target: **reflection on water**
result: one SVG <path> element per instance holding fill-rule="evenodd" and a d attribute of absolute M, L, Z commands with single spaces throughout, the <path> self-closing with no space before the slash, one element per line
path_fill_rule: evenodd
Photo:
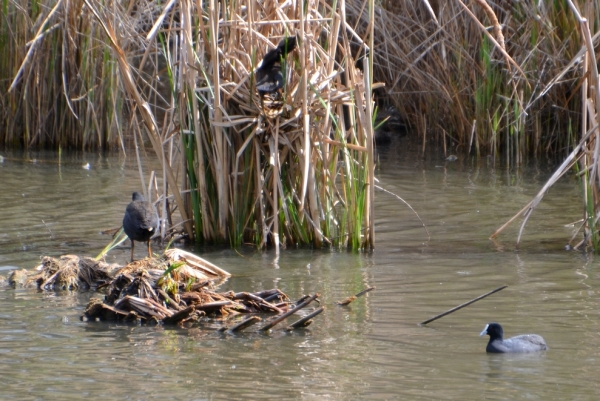
<path fill-rule="evenodd" d="M 427 226 L 431 240 L 414 214 L 394 197 L 379 191 L 376 201 L 376 250 L 371 254 L 305 250 L 284 250 L 278 259 L 272 252 L 203 248 L 196 251 L 234 275 L 221 290 L 254 291 L 278 287 L 294 298 L 319 291 L 325 310 L 308 329 L 295 332 L 219 334 L 212 323 L 192 328 L 138 326 L 101 322 L 83 323 L 78 320 L 91 294 L 51 293 L 9 288 L 0 288 L 0 388 L 3 399 L 167 399 L 437 399 L 559 399 L 582 400 L 595 399 L 600 389 L 596 377 L 600 368 L 599 269 L 593 256 L 563 250 L 581 213 L 577 184 L 567 177 L 550 191 L 526 227 L 520 252 L 513 249 L 519 222 L 493 242 L 487 237 L 531 199 L 553 171 L 545 165 L 512 171 L 491 168 L 485 160 L 425 160 L 396 146 L 381 152 L 377 174 L 381 186 L 410 202 Z M 78 253 L 94 256 L 111 240 L 98 232 L 119 226 L 132 191 L 140 189 L 136 166 L 128 159 L 85 154 L 71 156 L 58 164 L 50 153 L 31 156 L 5 154 L 0 173 L 3 189 L 0 193 L 0 274 L 5 275 L 10 266 L 32 268 L 42 255 Z M 502 323 L 507 337 L 532 332 L 542 335 L 551 349 L 545 353 L 521 355 L 486 355 L 487 338 L 477 335 L 490 320 Z M 509 288 L 421 328 L 417 323 L 506 283 Z M 378 288 L 344 308 L 334 303 L 372 284 Z M 129 250 L 126 245 L 112 252 L 108 261 L 126 262 Z"/>

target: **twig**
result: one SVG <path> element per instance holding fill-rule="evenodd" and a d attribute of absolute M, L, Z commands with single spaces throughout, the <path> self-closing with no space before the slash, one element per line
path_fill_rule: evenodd
<path fill-rule="evenodd" d="M 162 289 L 158 288 L 157 291 L 158 293 L 163 299 L 167 303 L 167 307 L 175 309 L 176 311 L 180 311 L 184 309 L 184 307 L 182 307 Z"/>
<path fill-rule="evenodd" d="M 307 299 L 298 305 L 293 309 L 277 317 L 267 324 L 260 329 L 262 331 L 267 331 L 286 318 L 292 315 L 309 304 L 314 300 L 319 297 L 319 294 L 317 293 Z"/>
<path fill-rule="evenodd" d="M 318 315 L 324 311 L 326 307 L 321 307 L 318 309 L 301 319 L 300 319 L 286 328 L 286 331 L 290 331 L 299 328 L 306 327 L 312 323 L 312 318 Z"/>
<path fill-rule="evenodd" d="M 240 331 L 245 329 L 246 328 L 259 322 L 263 319 L 257 316 L 252 316 L 235 325 L 228 329 L 225 327 L 220 328 L 219 331 L 224 332 L 222 331 L 226 331 L 232 333 Z"/>
<path fill-rule="evenodd" d="M 190 292 L 195 292 L 202 288 L 210 285 L 212 281 L 210 280 L 205 280 L 205 281 L 198 283 L 194 284 L 190 289 Z"/>
<path fill-rule="evenodd" d="M 252 294 L 267 300 L 269 299 L 266 299 L 274 296 L 285 295 L 280 289 L 279 289 L 270 289 L 272 290 L 267 290 L 256 292 Z"/>
<path fill-rule="evenodd" d="M 245 292 L 241 292 L 243 293 L 236 293 L 234 299 L 243 299 L 252 300 L 265 307 L 280 314 L 280 313 L 284 312 L 279 308 L 272 304 L 266 301 L 262 298 L 256 295 Z"/>
<path fill-rule="evenodd" d="M 268 302 L 279 299 L 280 301 L 283 300 L 284 300 L 284 295 L 280 294 L 281 293 L 277 293 L 272 295 L 264 297 L 263 299 Z M 278 306 L 278 307 L 280 306 L 276 305 L 274 306 Z"/>
<path fill-rule="evenodd" d="M 360 292 L 341 301 L 336 302 L 337 305 L 347 305 L 354 301 L 357 298 L 377 288 L 373 286 L 366 289 Z"/>
<path fill-rule="evenodd" d="M 427 227 L 419 215 L 413 208 L 409 203 L 399 196 L 388 190 L 378 185 L 375 185 L 375 188 L 382 191 L 387 193 L 395 197 L 402 202 L 414 213 L 421 223 L 428 237 L 428 240 L 432 239 L 431 238 L 430 234 L 427 228 Z"/>
<path fill-rule="evenodd" d="M 204 310 L 211 309 L 220 308 L 224 306 L 232 305 L 235 304 L 231 301 L 227 300 L 226 301 L 208 302 L 210 303 L 200 304 L 195 304 L 195 308 L 198 310 Z"/>
<path fill-rule="evenodd" d="M 191 306 L 177 312 L 171 316 L 166 317 L 162 321 L 163 324 L 175 324 L 183 320 L 188 318 L 195 310 L 195 306 L 191 304 Z"/>
<path fill-rule="evenodd" d="M 496 289 L 478 297 L 460 305 L 434 317 L 420 323 L 419 325 L 425 325 L 431 322 L 449 314 L 454 312 L 467 306 L 492 294 L 497 292 L 507 287 L 507 284 Z"/>
<path fill-rule="evenodd" d="M 295 302 L 294 306 L 295 308 L 298 304 L 299 305 L 309 298 L 310 298 L 310 295 L 305 295 L 303 296 Z"/>
<path fill-rule="evenodd" d="M 41 220 L 42 222 L 49 232 L 51 236 L 50 239 L 54 239 L 54 236 L 50 228 L 45 222 L 44 220 Z"/>

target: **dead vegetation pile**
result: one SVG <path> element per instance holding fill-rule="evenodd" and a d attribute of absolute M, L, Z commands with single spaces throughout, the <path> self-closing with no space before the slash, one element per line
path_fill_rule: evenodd
<path fill-rule="evenodd" d="M 277 313 L 276 317 L 260 329 L 265 331 L 318 298 L 318 294 L 303 297 L 294 304 L 279 288 L 251 293 L 247 292 L 219 292 L 215 289 L 228 278 L 230 274 L 211 263 L 191 253 L 178 249 L 169 249 L 160 258 L 147 258 L 130 263 L 123 267 L 75 255 L 64 255 L 59 258 L 43 257 L 41 265 L 33 273 L 23 269 L 10 272 L 7 283 L 15 287 L 38 288 L 44 290 L 96 290 L 105 294 L 104 299 L 91 298 L 81 319 L 85 321 L 101 320 L 106 321 L 126 321 L 140 323 L 169 324 L 193 324 L 203 317 L 218 318 L 227 322 L 230 318 L 242 314 L 253 314 L 248 318 L 230 327 L 225 323 L 221 330 L 238 331 L 260 321 L 259 313 Z M 311 318 L 321 313 L 325 309 L 321 307 L 293 324 L 288 328 L 304 327 L 312 323 Z"/>

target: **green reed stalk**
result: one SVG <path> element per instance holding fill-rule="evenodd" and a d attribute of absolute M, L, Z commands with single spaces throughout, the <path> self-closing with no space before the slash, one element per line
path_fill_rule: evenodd
<path fill-rule="evenodd" d="M 186 165 L 186 176 L 189 182 L 189 187 L 193 189 L 198 187 L 195 170 L 195 139 L 193 135 L 183 134 L 181 136 L 184 150 Z M 201 228 L 202 226 L 202 217 L 200 211 L 200 201 L 198 192 L 195 190 L 190 191 L 191 203 L 191 214 L 194 218 L 195 238 L 202 238 Z"/>
<path fill-rule="evenodd" d="M 587 232 L 589 236 L 588 241 L 594 251 L 597 252 L 599 248 L 598 233 L 597 225 L 596 220 L 596 213 L 594 199 L 594 194 L 596 190 L 596 186 L 590 182 L 589 176 L 586 171 L 584 185 L 586 186 L 585 211 Z"/>

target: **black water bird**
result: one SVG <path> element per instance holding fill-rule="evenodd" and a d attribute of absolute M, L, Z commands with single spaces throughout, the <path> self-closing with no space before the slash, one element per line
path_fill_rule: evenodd
<path fill-rule="evenodd" d="M 256 87 L 261 99 L 263 111 L 267 117 L 272 118 L 278 115 L 282 112 L 284 104 L 282 89 L 284 85 L 284 77 L 281 64 L 283 60 L 297 47 L 297 38 L 294 36 L 285 38 L 279 42 L 278 46 L 266 53 L 259 67 L 257 68 L 256 75 L 257 82 Z"/>
<path fill-rule="evenodd" d="M 491 353 L 526 353 L 547 350 L 547 346 L 545 341 L 541 336 L 534 334 L 521 335 L 504 340 L 503 339 L 503 329 L 501 325 L 497 323 L 489 323 L 480 334 L 481 337 L 486 334 L 490 336 L 490 338 L 486 348 L 486 352 Z"/>
<path fill-rule="evenodd" d="M 147 242 L 148 250 L 148 256 L 152 257 L 150 241 L 151 237 L 156 233 L 158 226 L 158 217 L 151 203 L 147 201 L 140 193 L 134 192 L 132 196 L 132 202 L 127 205 L 123 221 L 123 227 L 126 234 L 131 241 L 131 261 L 134 261 L 134 241 Z"/>

